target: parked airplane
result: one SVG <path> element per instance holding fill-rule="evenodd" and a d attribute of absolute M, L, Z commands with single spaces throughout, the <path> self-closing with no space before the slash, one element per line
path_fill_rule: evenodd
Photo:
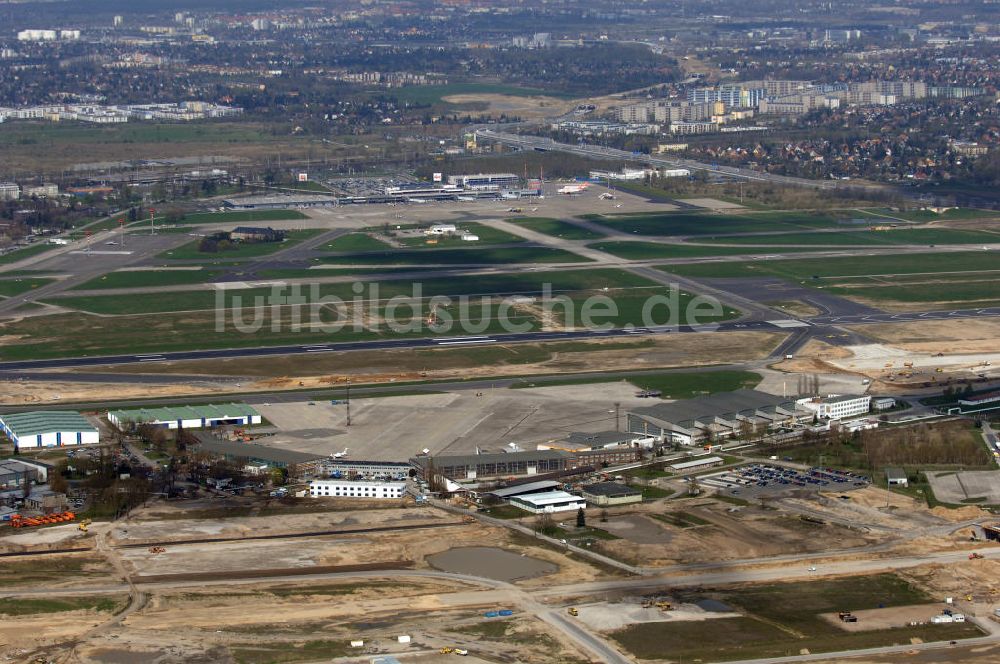
<path fill-rule="evenodd" d="M 343 451 L 332 454 L 331 457 L 337 459 L 342 458 L 346 456 L 348 452 L 348 448 L 346 446 Z"/>
<path fill-rule="evenodd" d="M 579 184 L 570 184 L 562 187 L 557 190 L 557 194 L 563 194 L 570 195 L 583 193 L 586 188 L 590 186 L 589 183 L 581 183 Z"/>

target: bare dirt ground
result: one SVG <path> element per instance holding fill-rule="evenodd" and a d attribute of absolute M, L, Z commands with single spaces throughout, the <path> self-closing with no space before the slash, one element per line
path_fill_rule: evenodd
<path fill-rule="evenodd" d="M 973 319 L 915 322 L 909 322 L 855 326 L 851 329 L 903 350 L 918 353 L 944 353 L 948 355 L 959 353 L 979 353 L 995 351 L 1000 341 L 1000 320 L 987 318 Z"/>
<path fill-rule="evenodd" d="M 649 517 L 666 512 L 665 507 L 674 508 L 675 504 L 656 503 L 642 506 L 625 514 L 609 510 L 609 522 L 599 524 L 623 539 L 599 542 L 597 546 L 604 552 L 636 564 L 658 566 L 679 563 L 767 556 L 782 553 L 821 551 L 828 547 L 829 541 L 837 541 L 839 547 L 860 546 L 877 540 L 838 526 L 809 524 L 795 517 L 755 506 L 737 507 L 708 499 L 696 499 L 677 502 L 675 507 L 708 523 L 684 528 Z M 660 529 L 669 539 L 669 548 L 661 542 L 650 543 L 656 536 L 649 524 Z M 644 515 L 641 528 L 635 525 L 637 515 Z M 626 521 L 624 526 L 617 525 L 619 520 Z"/>
<path fill-rule="evenodd" d="M 701 621 L 713 619 L 738 617 L 742 614 L 734 612 L 717 612 L 707 611 L 693 604 L 678 604 L 668 612 L 655 607 L 644 608 L 641 604 L 632 602 L 603 603 L 591 604 L 577 605 L 580 620 L 597 631 L 611 631 L 634 624 L 656 622 L 682 622 Z"/>
<path fill-rule="evenodd" d="M 825 620 L 846 632 L 860 632 L 894 628 L 905 626 L 912 622 L 923 623 L 929 623 L 931 617 L 940 614 L 943 608 L 948 607 L 942 602 L 940 605 L 930 604 L 891 607 L 875 609 L 852 611 L 853 615 L 857 617 L 859 621 L 853 623 L 841 621 L 837 613 L 818 614 Z"/>
<path fill-rule="evenodd" d="M 453 104 L 485 104 L 487 111 L 494 114 L 505 113 L 509 115 L 517 115 L 525 118 L 548 117 L 555 115 L 560 115 L 569 111 L 576 105 L 575 101 L 543 96 L 518 96 L 499 94 L 455 94 L 442 97 L 443 101 Z"/>
<path fill-rule="evenodd" d="M 505 589 L 494 590 L 464 582 L 411 578 L 403 581 L 375 576 L 360 582 L 270 581 L 227 587 L 152 590 L 147 604 L 124 620 L 123 626 L 106 629 L 85 639 L 78 652 L 81 661 L 140 663 L 262 661 L 312 661 L 352 653 L 346 649 L 348 639 L 365 639 L 365 648 L 353 654 L 436 652 L 441 646 L 464 647 L 474 654 L 499 648 L 521 661 L 561 663 L 582 661 L 580 652 L 518 609 L 518 599 Z M 411 562 L 418 569 L 428 569 L 427 556 L 487 542 L 512 553 L 511 560 L 542 561 L 552 573 L 527 582 L 526 586 L 584 582 L 607 578 L 599 570 L 506 530 L 462 523 L 431 530 L 413 529 L 419 523 L 454 520 L 452 515 L 424 508 L 400 508 L 232 518 L 184 518 L 185 512 L 168 505 L 156 505 L 112 526 L 111 541 L 118 544 L 143 542 L 151 538 L 167 541 L 164 553 L 152 553 L 144 546 L 117 549 L 131 575 L 171 574 L 182 580 L 194 573 L 247 573 L 255 570 L 349 564 L 375 560 Z M 31 615 L 4 622 L 0 630 L 0 656 L 17 657 L 29 650 L 75 639 L 108 617 L 93 611 Z M 393 527 L 393 531 L 257 541 L 241 538 L 263 534 L 272 535 L 326 527 Z M 511 606 L 517 614 L 499 626 L 508 636 L 493 645 L 493 631 L 481 633 L 482 611 Z M 77 588 L 118 583 L 109 569 L 106 577 L 77 574 Z M 232 536 L 236 541 L 169 544 L 169 540 Z M 398 634 L 411 634 L 411 646 L 395 642 Z M 46 576 L 31 587 L 60 585 Z M 316 652 L 299 653 L 311 641 Z M 429 657 L 412 661 L 439 661 Z"/>

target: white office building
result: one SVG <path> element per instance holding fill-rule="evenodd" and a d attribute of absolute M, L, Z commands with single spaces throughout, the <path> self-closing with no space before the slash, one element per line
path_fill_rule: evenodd
<path fill-rule="evenodd" d="M 562 491 L 551 491 L 542 493 L 515 496 L 510 498 L 510 503 L 524 510 L 535 514 L 571 511 L 576 511 L 581 508 L 586 509 L 586 502 L 584 498 Z"/>
<path fill-rule="evenodd" d="M 311 497 L 329 497 L 375 499 L 399 499 L 403 497 L 406 486 L 405 482 L 360 481 L 338 480 L 314 480 L 310 482 L 309 493 Z"/>
<path fill-rule="evenodd" d="M 842 419 L 866 414 L 870 411 L 871 401 L 870 395 L 832 395 L 822 398 L 806 398 L 796 402 L 805 409 L 815 412 L 818 417 L 826 419 Z"/>
<path fill-rule="evenodd" d="M 0 200 L 16 200 L 20 197 L 21 191 L 20 187 L 16 183 L 8 182 L 0 182 Z"/>

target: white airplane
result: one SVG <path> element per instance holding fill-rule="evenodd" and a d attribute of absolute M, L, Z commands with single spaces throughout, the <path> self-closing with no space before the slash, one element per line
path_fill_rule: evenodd
<path fill-rule="evenodd" d="M 614 200 L 615 196 L 613 194 L 605 192 L 606 193 L 602 193 L 599 197 L 600 200 Z"/>
<path fill-rule="evenodd" d="M 346 456 L 348 452 L 348 448 L 346 446 L 343 451 L 335 453 L 331 455 L 332 458 L 337 459 L 342 458 Z"/>
<path fill-rule="evenodd" d="M 563 186 L 557 190 L 557 194 L 571 195 L 583 193 L 590 185 L 587 183 L 581 183 L 579 184 L 572 184 Z"/>

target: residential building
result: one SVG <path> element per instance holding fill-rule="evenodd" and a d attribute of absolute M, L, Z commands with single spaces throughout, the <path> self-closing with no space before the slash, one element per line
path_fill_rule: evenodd
<path fill-rule="evenodd" d="M 536 514 L 562 512 L 570 511 L 574 512 L 580 509 L 586 509 L 586 502 L 583 498 L 564 491 L 553 491 L 549 492 L 516 496 L 510 498 L 510 503 L 526 511 Z"/>
<path fill-rule="evenodd" d="M 393 481 L 386 482 L 380 481 L 317 480 L 309 482 L 309 496 L 314 497 L 329 497 L 375 499 L 400 499 L 405 495 L 406 483 Z"/>
<path fill-rule="evenodd" d="M 583 486 L 581 491 L 583 498 L 590 504 L 601 507 L 638 503 L 642 501 L 642 491 L 614 482 L 601 482 Z"/>
<path fill-rule="evenodd" d="M 697 134 L 714 132 L 718 130 L 718 125 L 714 122 L 671 122 L 669 126 L 669 132 L 673 134 L 683 135 L 688 134 Z"/>

